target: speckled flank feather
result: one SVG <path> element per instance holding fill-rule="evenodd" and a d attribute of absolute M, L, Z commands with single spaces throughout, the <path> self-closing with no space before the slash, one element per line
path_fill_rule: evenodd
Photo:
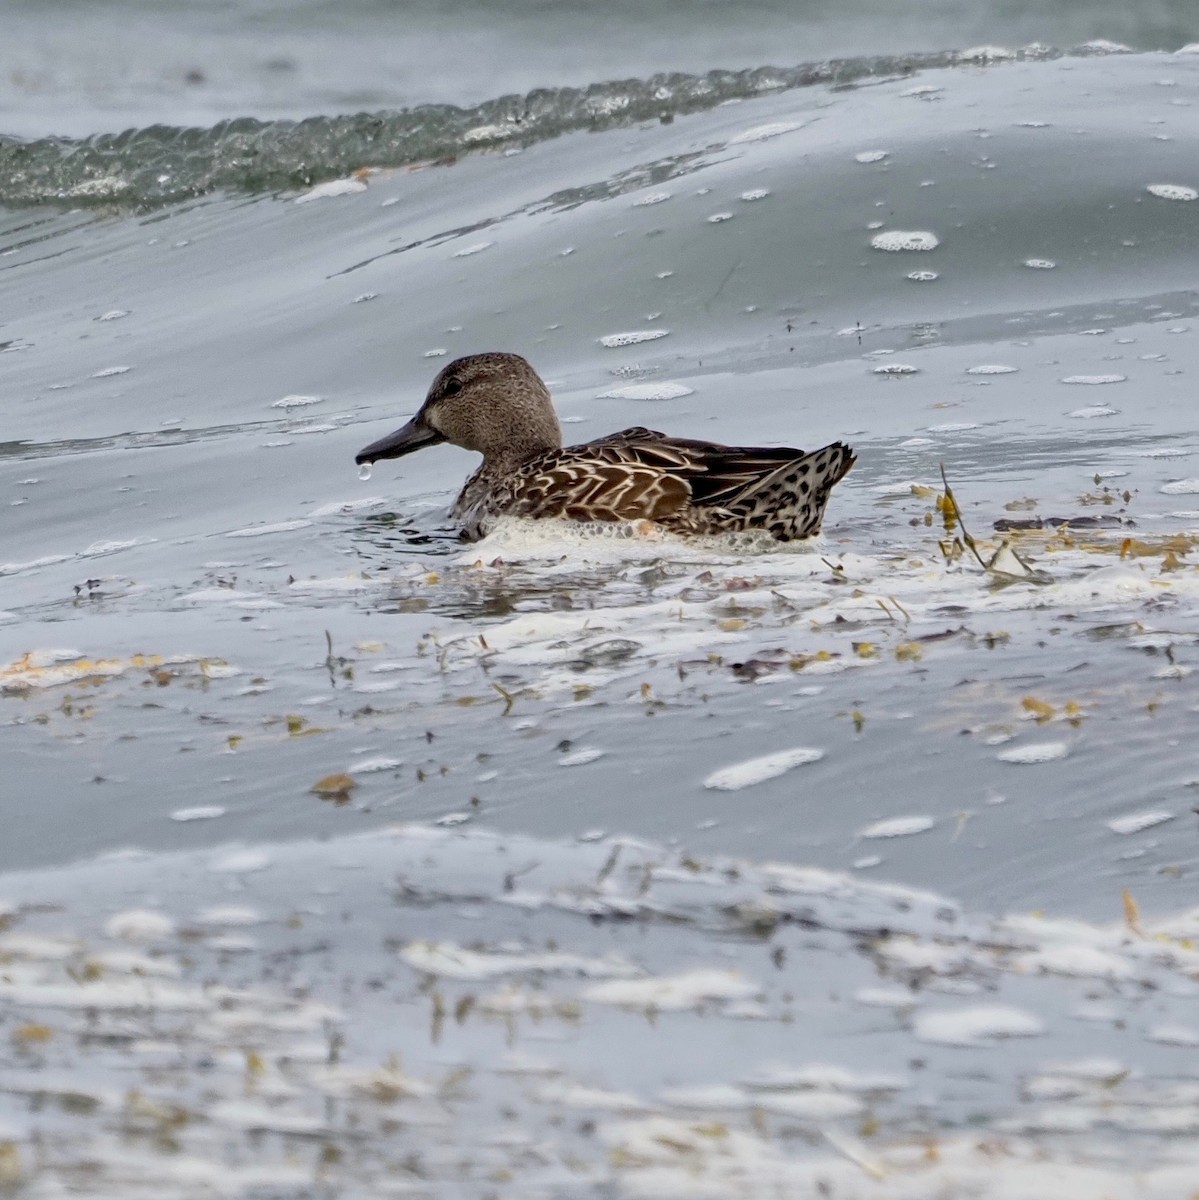
<path fill-rule="evenodd" d="M 597 521 L 650 520 L 681 534 L 701 534 L 761 530 L 784 542 L 818 534 L 830 490 L 856 462 L 852 450 L 838 441 L 808 454 L 798 449 L 733 447 L 673 437 L 637 426 L 591 442 L 564 448 L 549 392 L 527 361 L 514 354 L 487 353 L 454 360 L 438 374 L 421 409 L 406 426 L 359 452 L 359 463 L 399 456 L 444 440 L 482 453 L 484 461 L 459 494 L 451 512 L 471 540 L 485 535 L 500 515 Z"/>

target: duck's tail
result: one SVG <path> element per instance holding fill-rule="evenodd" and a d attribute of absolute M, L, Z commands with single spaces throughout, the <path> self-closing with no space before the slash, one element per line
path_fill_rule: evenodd
<path fill-rule="evenodd" d="M 735 507 L 745 521 L 745 528 L 764 528 L 780 541 L 791 541 L 819 534 L 831 489 L 847 474 L 856 461 L 856 456 L 846 444 L 836 442 L 788 461 L 739 495 Z"/>

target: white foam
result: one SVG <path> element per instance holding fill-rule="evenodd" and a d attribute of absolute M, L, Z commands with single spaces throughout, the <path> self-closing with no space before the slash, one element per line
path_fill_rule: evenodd
<path fill-rule="evenodd" d="M 669 335 L 669 331 L 662 329 L 654 330 L 630 331 L 606 335 L 599 339 L 599 343 L 606 348 L 618 348 L 659 339 Z"/>
<path fill-rule="evenodd" d="M 1069 753 L 1069 747 L 1066 742 L 1052 741 L 1048 742 L 1021 744 L 1001 751 L 995 756 L 1001 761 L 1017 764 L 1039 764 L 1065 758 Z"/>
<path fill-rule="evenodd" d="M 899 376 L 908 375 L 912 375 L 919 372 L 919 368 L 913 365 L 902 363 L 887 363 L 873 368 L 873 373 L 879 375 L 895 375 Z"/>
<path fill-rule="evenodd" d="M 1199 191 L 1191 187 L 1177 184 L 1149 184 L 1146 189 L 1150 194 L 1162 199 L 1174 201 L 1193 201 L 1199 198 Z"/>
<path fill-rule="evenodd" d="M 709 775 L 704 781 L 704 788 L 729 791 L 742 789 L 777 777 L 798 766 L 813 763 L 824 757 L 823 750 L 808 748 L 793 748 L 748 760 L 722 768 Z"/>
<path fill-rule="evenodd" d="M 319 184 L 294 199 L 294 203 L 302 204 L 321 199 L 356 194 L 366 191 L 368 186 L 364 180 L 352 177 L 329 181 Z"/>
<path fill-rule="evenodd" d="M 309 514 L 310 518 L 340 515 L 350 515 L 360 512 L 375 510 L 386 507 L 388 501 L 382 497 L 366 497 L 359 499 L 327 503 L 311 510 Z"/>
<path fill-rule="evenodd" d="M 872 248 L 887 252 L 901 252 L 905 251 L 924 252 L 933 250 L 940 244 L 937 235 L 928 231 L 896 231 L 879 232 L 871 240 Z"/>
<path fill-rule="evenodd" d="M 1175 815 L 1172 811 L 1161 809 L 1136 812 L 1107 821 L 1107 826 L 1112 832 L 1127 836 L 1169 821 L 1174 819 Z"/>
<path fill-rule="evenodd" d="M 104 925 L 104 931 L 107 936 L 127 941 L 142 943 L 160 942 L 171 938 L 174 933 L 174 925 L 170 918 L 160 912 L 144 909 L 131 909 L 113 915 Z"/>
<path fill-rule="evenodd" d="M 1146 1033 L 1147 1040 L 1157 1043 L 1191 1048 L 1199 1046 L 1199 1028 L 1177 1024 L 1166 1023 L 1153 1026 Z"/>
<path fill-rule="evenodd" d="M 1125 382 L 1127 378 L 1124 374 L 1112 373 L 1091 375 L 1082 374 L 1069 376 L 1062 379 L 1062 383 L 1072 385 L 1102 385 Z"/>
<path fill-rule="evenodd" d="M 877 821 L 859 830 L 857 836 L 864 839 L 885 839 L 909 836 L 925 832 L 934 827 L 936 823 L 934 817 L 921 815 L 898 817 Z"/>
<path fill-rule="evenodd" d="M 592 985 L 582 994 L 587 1001 L 639 1009 L 661 1011 L 679 1011 L 701 1007 L 706 1003 L 752 999 L 760 994 L 760 987 L 735 972 L 700 968 L 671 975 L 640 979 L 618 980 Z"/>
<path fill-rule="evenodd" d="M 1036 1036 L 1044 1031 L 1043 1021 L 1031 1014 L 1013 1007 L 1001 1005 L 987 1005 L 964 1009 L 927 1011 L 916 1014 L 913 1020 L 913 1029 L 917 1040 L 931 1043 L 966 1047 L 986 1045 L 990 1042 L 1006 1038 Z"/>
<path fill-rule="evenodd" d="M 869 164 L 879 162 L 885 159 L 888 155 L 890 151 L 882 150 L 857 152 L 854 156 L 855 161 L 861 164 Z"/>
<path fill-rule="evenodd" d="M 293 531 L 311 526 L 311 521 L 306 519 L 293 520 L 243 528 L 226 532 L 225 536 L 232 538 L 249 538 Z"/>
<path fill-rule="evenodd" d="M 1120 411 L 1106 405 L 1093 405 L 1079 408 L 1066 413 L 1067 418 L 1080 419 L 1094 419 L 1118 415 Z"/>
<path fill-rule="evenodd" d="M 222 806 L 208 805 L 177 809 L 170 814 L 171 820 L 183 823 L 200 820 L 214 819 L 223 816 L 226 811 Z"/>
<path fill-rule="evenodd" d="M 914 282 L 929 282 L 937 280 L 939 277 L 938 272 L 925 270 L 909 272 L 906 276 L 907 279 Z"/>
<path fill-rule="evenodd" d="M 1054 269 L 1057 265 L 1055 261 L 1046 259 L 1035 258 L 1031 258 L 1024 261 L 1023 265 L 1031 269 L 1044 270 Z"/>
<path fill-rule="evenodd" d="M 1172 495 L 1184 495 L 1199 494 L 1199 479 L 1190 478 L 1167 483 L 1161 487 L 1160 491 L 1165 494 Z M 1164 457 L 1162 454 L 1157 456 Z"/>
<path fill-rule="evenodd" d="M 597 748 L 582 748 L 565 754 L 557 760 L 557 766 L 566 767 L 585 765 L 595 761 L 604 756 L 607 751 Z"/>
<path fill-rule="evenodd" d="M 474 950 L 449 941 L 436 942 L 414 941 L 405 946 L 399 953 L 400 959 L 413 969 L 425 974 L 454 979 L 478 981 L 516 974 L 553 974 L 605 979 L 624 979 L 637 974 L 637 970 L 622 958 L 612 957 L 602 959 L 557 952 L 525 953 L 504 951 Z"/>
<path fill-rule="evenodd" d="M 397 769 L 403 765 L 403 760 L 398 758 L 379 755 L 356 760 L 347 769 L 347 773 L 351 775 L 377 773 Z"/>
<path fill-rule="evenodd" d="M 481 241 L 483 242 L 473 243 L 454 252 L 452 257 L 461 258 L 472 256 L 482 252 L 490 248 L 494 245 L 494 241 Z"/>
<path fill-rule="evenodd" d="M 639 383 L 613 388 L 598 394 L 597 399 L 626 399 L 642 401 L 662 401 L 680 398 L 694 393 L 694 389 L 673 381 L 665 381 L 657 383 Z"/>
<path fill-rule="evenodd" d="M 803 127 L 804 122 L 772 122 L 749 128 L 729 139 L 728 145 L 746 144 L 765 140 L 798 130 Z"/>
<path fill-rule="evenodd" d="M 632 205 L 636 207 L 652 206 L 665 202 L 672 198 L 672 193 L 665 191 L 656 191 L 648 194 L 635 200 Z"/>
<path fill-rule="evenodd" d="M 272 402 L 271 407 L 287 410 L 323 403 L 323 397 L 312 395 L 290 394 Z"/>

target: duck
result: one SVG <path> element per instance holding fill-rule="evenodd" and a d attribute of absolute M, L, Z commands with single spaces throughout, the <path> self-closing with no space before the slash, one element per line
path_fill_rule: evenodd
<path fill-rule="evenodd" d="M 856 463 L 850 447 L 838 441 L 811 452 L 789 447 L 741 447 L 677 437 L 637 426 L 577 445 L 565 446 L 549 389 L 526 358 L 510 352 L 486 352 L 457 358 L 438 372 L 421 407 L 406 424 L 356 453 L 359 465 L 400 457 L 432 445 L 449 443 L 483 455 L 481 464 L 465 483 L 451 510 L 466 541 L 483 538 L 504 514 L 537 519 L 559 518 L 577 522 L 650 522 L 673 534 L 697 535 L 760 531 L 783 543 L 818 535 L 831 490 Z"/>

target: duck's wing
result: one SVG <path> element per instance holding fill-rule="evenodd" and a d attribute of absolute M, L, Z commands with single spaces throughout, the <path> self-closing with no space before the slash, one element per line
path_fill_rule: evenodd
<path fill-rule="evenodd" d="M 633 427 L 591 442 L 546 452 L 521 466 L 514 488 L 514 510 L 529 516 L 566 516 L 580 520 L 666 519 L 691 506 L 719 509 L 737 507 L 737 500 L 804 455 L 794 448 L 745 448 L 671 437 L 643 427 Z"/>
<path fill-rule="evenodd" d="M 671 448 L 670 439 L 639 426 L 590 443 L 545 452 L 523 464 L 510 484 L 512 496 L 510 511 L 529 517 L 562 516 L 581 521 L 666 519 L 686 508 L 692 502 L 692 490 L 685 471 L 686 458 Z"/>

